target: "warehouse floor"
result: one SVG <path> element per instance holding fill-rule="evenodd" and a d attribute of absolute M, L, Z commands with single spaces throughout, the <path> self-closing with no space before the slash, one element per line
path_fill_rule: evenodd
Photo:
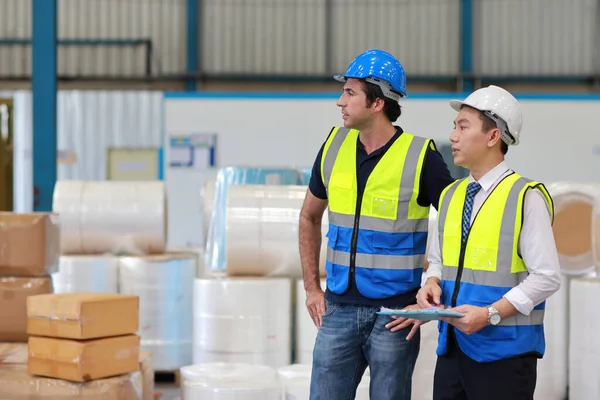
<path fill-rule="evenodd" d="M 161 397 L 157 397 L 157 400 L 181 400 L 181 395 L 180 388 L 173 384 L 165 384 L 161 383 L 155 385 L 155 394 L 161 393 Z"/>

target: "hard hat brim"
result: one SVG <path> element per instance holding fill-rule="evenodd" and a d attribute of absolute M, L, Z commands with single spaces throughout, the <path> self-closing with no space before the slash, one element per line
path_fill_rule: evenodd
<path fill-rule="evenodd" d="M 344 75 L 340 74 L 335 74 L 337 75 L 333 75 L 334 80 L 339 81 L 337 82 L 342 82 L 342 83 L 346 82 L 347 78 Z"/>
<path fill-rule="evenodd" d="M 465 104 L 463 101 L 457 100 L 452 100 L 450 101 L 450 105 L 455 111 L 459 112 L 460 111 L 462 106 Z"/>

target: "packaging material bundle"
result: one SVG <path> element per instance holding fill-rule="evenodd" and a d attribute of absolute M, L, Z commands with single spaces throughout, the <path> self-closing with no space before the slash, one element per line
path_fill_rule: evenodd
<path fill-rule="evenodd" d="M 48 378 L 31 375 L 27 372 L 28 352 L 27 343 L 0 343 L 0 399 L 29 400 L 59 399 L 76 400 L 114 399 L 119 400 L 154 400 L 154 373 L 150 353 L 142 351 L 139 358 L 140 371 L 108 378 L 99 379 L 85 382 L 74 382 L 53 378 Z"/>
<path fill-rule="evenodd" d="M 223 271 L 229 276 L 276 276 L 302 278 L 302 269 L 298 247 L 299 217 L 306 193 L 307 188 L 303 186 L 261 185 L 234 185 L 229 188 L 224 217 L 216 219 L 224 223 L 219 228 L 226 240 L 225 252 L 227 260 Z M 327 247 L 328 217 L 324 214 L 321 226 L 322 242 L 319 265 L 321 277 L 325 275 L 325 266 Z"/>
<path fill-rule="evenodd" d="M 3 248 L 0 252 L 0 341 L 11 342 L 27 342 L 27 309 L 26 302 L 27 296 L 52 293 L 53 289 L 51 274 L 58 270 L 60 234 L 59 218 L 56 214 L 48 213 L 41 213 L 19 214 L 7 212 L 0 212 L 0 244 Z"/>
<path fill-rule="evenodd" d="M 571 280 L 570 291 L 570 307 L 569 342 L 569 391 L 568 396 L 569 400 L 587 400 L 600 398 L 600 367 L 598 351 L 600 347 L 600 336 L 598 332 L 600 325 L 600 311 L 596 304 L 600 287 L 600 278 L 576 278 Z"/>
<path fill-rule="evenodd" d="M 59 272 L 52 274 L 54 293 L 90 292 L 107 293 L 118 293 L 118 257 L 109 255 L 104 256 L 68 255 L 60 255 Z"/>
<path fill-rule="evenodd" d="M 194 324 L 193 329 L 194 341 L 193 364 L 199 364 L 217 362 L 234 362 L 266 365 L 275 368 L 289 364 L 291 360 L 292 282 L 290 278 L 245 278 L 232 277 L 228 278 L 216 278 L 196 279 L 194 290 Z"/>
<path fill-rule="evenodd" d="M 167 214 L 166 209 L 166 193 L 163 181 L 65 181 L 57 182 L 54 192 L 53 211 L 60 215 L 61 227 L 61 254 L 87 255 L 92 254 L 116 254 L 137 255 L 161 253 L 165 251 L 166 245 Z"/>
<path fill-rule="evenodd" d="M 29 335 L 28 348 L 28 372 L 32 375 L 82 382 L 135 372 L 139 370 L 139 360 L 140 340 L 136 333 L 139 326 L 139 297 L 118 294 L 81 293 L 31 295 L 27 300 L 27 331 Z"/>
<path fill-rule="evenodd" d="M 285 366 L 278 369 L 279 380 L 281 384 L 283 392 L 282 398 L 286 399 L 309 400 L 310 396 L 310 385 L 312 370 L 312 366 L 305 364 L 296 364 Z M 368 373 L 364 373 L 357 388 L 355 400 L 369 400 L 370 376 Z M 421 400 L 421 397 L 412 397 L 415 399 Z"/>
<path fill-rule="evenodd" d="M 594 256 L 596 241 L 595 237 L 594 220 L 595 208 L 599 207 L 600 193 L 600 185 L 593 183 L 557 182 L 547 186 L 554 202 L 555 215 L 553 230 L 562 272 L 568 276 L 580 276 L 588 274 L 596 270 L 596 261 Z"/>
<path fill-rule="evenodd" d="M 546 301 L 544 319 L 544 329 L 546 348 L 544 357 L 538 361 L 537 372 L 537 382 L 534 396 L 534 400 L 563 400 L 567 398 L 568 376 L 569 320 L 569 301 L 568 297 L 570 280 L 565 276 L 559 291 L 555 293 Z"/>
<path fill-rule="evenodd" d="M 227 265 L 227 240 L 225 227 L 227 223 L 227 208 L 230 188 L 234 185 L 301 185 L 301 177 L 299 171 L 294 168 L 266 168 L 237 166 L 223 168 L 219 170 L 215 181 L 214 194 L 206 247 L 206 267 L 212 271 L 223 271 Z"/>
<path fill-rule="evenodd" d="M 306 307 L 306 294 L 303 280 L 297 280 L 296 285 L 295 316 L 295 353 L 295 357 L 294 361 L 299 364 L 312 364 L 313 352 L 316 337 L 318 330 L 310 316 Z M 321 278 L 321 287 L 325 292 L 326 288 L 326 280 Z"/>
<path fill-rule="evenodd" d="M 192 363 L 193 335 L 193 294 L 197 254 L 180 254 L 121 257 L 119 263 L 119 284 L 121 293 L 139 297 L 140 313 L 140 328 L 138 332 L 141 338 L 141 348 L 153 352 L 153 368 L 158 371 L 172 371 Z"/>

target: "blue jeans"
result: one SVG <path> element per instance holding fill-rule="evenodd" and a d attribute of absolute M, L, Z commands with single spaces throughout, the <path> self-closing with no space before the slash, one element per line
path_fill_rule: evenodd
<path fill-rule="evenodd" d="M 355 398 L 356 389 L 368 365 L 370 370 L 370 400 L 411 400 L 412 375 L 420 348 L 420 331 L 409 341 L 405 339 L 412 326 L 396 332 L 392 332 L 384 326 L 393 319 L 389 316 L 376 314 L 380 307 L 346 305 L 326 301 L 326 312 L 322 319 L 322 325 L 318 332 L 313 353 L 313 362 L 310 393 L 310 400 L 351 400 Z"/>

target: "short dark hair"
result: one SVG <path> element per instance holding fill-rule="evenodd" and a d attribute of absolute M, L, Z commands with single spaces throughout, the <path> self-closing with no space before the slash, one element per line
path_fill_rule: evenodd
<path fill-rule="evenodd" d="M 384 107 L 383 112 L 390 122 L 394 122 L 400 117 L 401 113 L 401 108 L 399 104 L 395 101 L 384 96 L 382 89 L 377 85 L 366 81 L 361 79 L 361 84 L 366 96 L 367 106 L 371 106 L 379 97 L 384 101 Z"/>
<path fill-rule="evenodd" d="M 489 117 L 483 112 L 467 105 L 463 105 L 462 107 L 468 107 L 473 109 L 479 112 L 480 119 L 482 120 L 482 131 L 486 132 L 492 129 L 498 128 L 496 122 Z M 500 149 L 503 155 L 506 155 L 508 151 L 508 145 L 501 139 Z"/>

